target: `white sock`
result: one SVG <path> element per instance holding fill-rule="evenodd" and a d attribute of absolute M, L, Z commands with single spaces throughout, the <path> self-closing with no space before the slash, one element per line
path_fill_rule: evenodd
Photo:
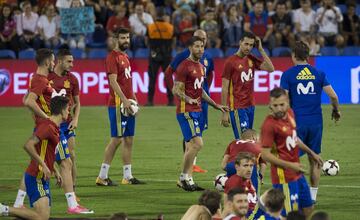
<path fill-rule="evenodd" d="M 26 192 L 20 189 L 19 188 L 17 195 L 14 205 L 14 207 L 19 208 L 23 206 L 25 197 L 26 197 Z"/>
<path fill-rule="evenodd" d="M 316 201 L 317 194 L 318 188 L 319 187 L 310 187 L 311 199 L 314 201 Z"/>
<path fill-rule="evenodd" d="M 129 165 L 124 165 L 123 168 L 123 178 L 128 180 L 132 178 L 133 178 L 131 168 L 131 164 L 127 164 Z"/>
<path fill-rule="evenodd" d="M 70 193 L 65 193 L 65 196 L 67 200 L 68 206 L 70 208 L 74 208 L 78 206 L 78 204 L 76 200 L 76 197 L 74 192 L 68 192 Z"/>
<path fill-rule="evenodd" d="M 189 179 L 189 175 L 186 173 L 181 173 L 180 176 L 180 181 L 187 180 Z"/>
<path fill-rule="evenodd" d="M 0 202 L 0 216 L 8 216 L 9 214 L 9 206 L 2 205 Z"/>
<path fill-rule="evenodd" d="M 103 163 L 102 162 L 101 168 L 99 173 L 99 177 L 102 179 L 107 179 L 108 177 L 108 173 L 110 166 L 110 165 Z"/>
<path fill-rule="evenodd" d="M 193 163 L 193 165 L 196 165 L 197 157 L 195 157 Z"/>

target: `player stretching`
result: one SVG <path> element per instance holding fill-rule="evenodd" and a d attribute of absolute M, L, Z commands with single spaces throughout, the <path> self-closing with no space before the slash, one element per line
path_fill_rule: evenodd
<path fill-rule="evenodd" d="M 33 134 L 25 144 L 24 149 L 31 156 L 31 161 L 25 173 L 25 181 L 27 193 L 30 199 L 30 206 L 34 208 L 33 210 L 24 207 L 18 208 L 6 206 L 0 204 L 0 213 L 6 216 L 11 215 L 26 219 L 49 219 L 50 215 L 50 205 L 51 197 L 49 183 L 50 177 L 54 171 L 55 151 L 59 143 L 59 125 L 68 118 L 69 112 L 68 99 L 65 97 L 57 96 L 52 99 L 49 108 L 53 114 L 49 118 L 39 121 L 36 125 L 35 131 Z M 58 183 L 61 183 L 61 179 L 57 175 Z"/>
<path fill-rule="evenodd" d="M 340 118 L 339 104 L 337 95 L 328 81 L 325 74 L 307 63 L 309 56 L 309 47 L 303 42 L 300 41 L 296 42 L 294 50 L 292 52 L 292 59 L 295 66 L 284 72 L 281 78 L 281 87 L 288 91 L 290 100 L 290 104 L 295 114 L 295 118 L 297 125 L 297 133 L 300 139 L 316 153 L 321 154 L 321 146 L 323 126 L 321 103 L 321 96 L 323 89 L 330 98 L 333 109 L 332 114 L 332 118 L 337 122 Z M 317 194 L 321 171 L 321 167 L 317 166 L 314 162 L 311 157 L 309 157 L 310 171 L 310 186 L 311 197 L 313 201 L 316 201 Z M 300 157 L 304 154 L 301 150 L 300 152 Z"/>
<path fill-rule="evenodd" d="M 210 88 L 214 75 L 214 63 L 210 55 L 205 51 L 201 57 L 200 62 L 205 68 L 205 74 L 204 78 L 203 87 L 204 91 L 210 96 Z M 173 80 L 172 76 L 175 71 L 180 64 L 182 62 L 188 58 L 190 54 L 190 50 L 187 48 L 175 56 L 175 57 L 166 70 L 165 74 L 165 78 L 166 82 L 168 88 L 173 89 Z M 200 120 L 200 127 L 203 131 L 208 129 L 208 103 L 203 100 L 201 104 L 202 110 L 202 116 Z M 193 35 L 199 37 L 203 39 L 205 46 L 207 41 L 207 36 L 205 30 L 196 30 Z M 193 172 L 204 173 L 208 170 L 203 170 L 200 166 L 196 165 L 197 156 L 195 157 L 193 165 Z M 185 142 L 183 139 L 183 150 L 185 153 Z"/>
<path fill-rule="evenodd" d="M 131 167 L 131 160 L 134 132 L 135 134 L 135 116 L 130 115 L 126 116 L 120 113 L 120 106 L 122 102 L 127 112 L 131 113 L 130 102 L 128 99 L 136 99 L 134 92 L 133 94 L 130 62 L 129 61 L 125 51 L 129 48 L 130 40 L 130 34 L 128 30 L 121 28 L 116 33 L 113 40 L 117 40 L 115 49 L 113 49 L 106 59 L 106 67 L 110 88 L 110 95 L 108 105 L 108 111 L 110 123 L 111 137 L 110 141 L 106 147 L 103 162 L 100 169 L 99 175 L 96 180 L 96 184 L 102 186 L 117 186 L 108 176 L 108 172 L 112 161 L 118 147 L 122 142 L 121 154 L 122 152 L 123 168 L 123 178 L 120 184 L 139 184 L 144 183 L 133 177 Z"/>
<path fill-rule="evenodd" d="M 285 209 L 282 214 L 284 216 L 291 211 L 301 209 L 307 217 L 309 216 L 313 210 L 313 203 L 311 199 L 309 187 L 303 174 L 305 171 L 299 159 L 299 148 L 313 158 L 315 165 L 319 166 L 322 165 L 322 161 L 320 157 L 310 149 L 297 137 L 295 120 L 293 111 L 290 109 L 288 97 L 285 90 L 280 88 L 275 88 L 270 93 L 270 106 L 271 114 L 267 116 L 262 126 L 261 131 L 262 158 L 271 163 L 271 175 L 273 187 L 281 189 L 285 195 Z"/>
<path fill-rule="evenodd" d="M 229 105 L 230 109 L 230 113 L 223 113 L 221 122 L 224 127 L 228 127 L 230 122 L 231 122 L 232 127 L 235 139 L 240 139 L 240 134 L 245 130 L 253 127 L 254 115 L 255 110 L 253 97 L 254 77 L 255 69 L 265 70 L 270 72 L 274 71 L 274 67 L 270 59 L 265 52 L 262 46 L 260 39 L 251 33 L 245 32 L 242 36 L 239 45 L 239 50 L 233 55 L 226 59 L 222 79 L 222 105 Z M 264 61 L 261 61 L 249 53 L 255 46 L 259 51 L 264 59 Z"/>
<path fill-rule="evenodd" d="M 190 56 L 179 65 L 175 73 L 175 81 L 173 89 L 173 93 L 180 100 L 177 103 L 177 118 L 185 141 L 186 149 L 184 154 L 182 172 L 180 176 L 178 186 L 188 191 L 204 190 L 195 184 L 191 175 L 190 175 L 193 162 L 195 157 L 203 145 L 202 138 L 202 132 L 200 128 L 200 121 L 202 112 L 201 105 L 201 99 L 203 99 L 216 109 L 223 111 L 227 110 L 226 107 L 216 104 L 207 94 L 203 89 L 202 86 L 205 74 L 203 65 L 199 62 L 204 52 L 204 42 L 201 38 L 194 36 L 190 41 L 189 49 L 190 51 Z"/>

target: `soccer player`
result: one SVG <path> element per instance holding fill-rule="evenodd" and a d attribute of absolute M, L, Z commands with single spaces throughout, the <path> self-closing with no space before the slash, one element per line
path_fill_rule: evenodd
<path fill-rule="evenodd" d="M 276 88 L 270 91 L 270 106 L 271 113 L 268 115 L 263 123 L 261 130 L 261 140 L 262 150 L 261 155 L 263 159 L 271 164 L 271 176 L 273 187 L 281 189 L 285 195 L 285 208 L 282 214 L 284 216 L 293 210 L 302 210 L 305 215 L 309 217 L 313 209 L 313 203 L 311 199 L 309 187 L 303 174 L 305 171 L 299 159 L 299 148 L 312 157 L 317 166 L 323 165 L 320 157 L 303 143 L 300 138 L 297 137 L 295 120 L 293 111 L 290 109 L 288 97 L 285 90 L 281 88 Z"/>
<path fill-rule="evenodd" d="M 247 198 L 248 196 L 246 192 L 243 188 L 238 188 L 233 189 L 228 192 L 227 197 L 227 203 L 229 203 L 227 206 L 232 208 L 232 212 L 224 218 L 222 219 L 225 220 L 246 220 L 246 216 L 248 211 L 248 200 Z"/>
<path fill-rule="evenodd" d="M 266 213 L 265 213 L 258 218 L 258 220 L 281 220 L 281 212 L 284 206 L 285 196 L 283 192 L 281 190 L 272 188 L 272 189 L 266 191 L 261 197 L 265 197 L 265 201 Z"/>
<path fill-rule="evenodd" d="M 77 173 L 75 151 L 75 129 L 77 128 L 80 111 L 79 84 L 77 78 L 69 71 L 72 69 L 74 60 L 70 50 L 66 49 L 60 49 L 57 54 L 56 59 L 57 59 L 57 63 L 54 69 L 54 72 L 49 72 L 48 79 L 52 87 L 57 94 L 57 95 L 61 95 L 69 98 L 69 103 L 70 109 L 73 114 L 70 114 L 67 120 L 60 125 L 61 132 L 66 138 L 72 164 L 71 171 L 72 177 L 72 181 L 75 189 L 76 181 L 76 177 Z"/>
<path fill-rule="evenodd" d="M 128 29 L 121 28 L 115 33 L 114 37 L 117 41 L 116 46 L 107 56 L 105 65 L 110 87 L 110 95 L 108 105 L 108 111 L 110 123 L 111 137 L 110 141 L 106 147 L 103 162 L 101 166 L 99 174 L 96 180 L 96 184 L 102 186 L 117 186 L 108 176 L 108 172 L 112 161 L 118 147 L 122 142 L 122 146 L 123 178 L 120 184 L 139 184 L 144 183 L 133 177 L 131 168 L 132 156 L 133 139 L 135 132 L 135 116 L 131 115 L 132 113 L 131 105 L 129 99 L 137 100 L 132 88 L 131 68 L 130 63 L 125 51 L 130 47 L 130 34 Z M 120 112 L 120 106 L 122 102 L 124 109 L 130 114 L 127 117 Z"/>
<path fill-rule="evenodd" d="M 50 215 L 50 205 L 51 197 L 49 183 L 49 179 L 54 171 L 55 151 L 59 143 L 59 126 L 63 121 L 67 119 L 69 112 L 68 99 L 65 97 L 57 96 L 50 100 L 52 101 L 48 109 L 53 113 L 48 118 L 38 121 L 35 131 L 25 144 L 24 149 L 31 156 L 31 161 L 25 173 L 25 181 L 27 193 L 30 199 L 30 204 L 34 209 L 34 210 L 23 207 L 19 208 L 11 207 L 0 204 L 0 213 L 3 215 L 11 215 L 26 219 L 49 219 Z M 62 179 L 57 176 L 59 182 Z"/>
<path fill-rule="evenodd" d="M 226 216 L 232 208 L 228 206 L 227 200 L 228 202 L 228 193 L 233 189 L 239 187 L 243 189 L 247 194 L 248 202 L 249 204 L 247 216 L 249 216 L 253 211 L 256 205 L 257 201 L 257 196 L 256 191 L 254 187 L 251 182 L 251 177 L 253 169 L 255 162 L 255 155 L 251 153 L 246 152 L 242 152 L 237 155 L 235 163 L 236 170 L 236 174 L 231 176 L 225 183 L 224 194 L 224 208 L 223 215 Z"/>
<path fill-rule="evenodd" d="M 198 204 L 199 205 L 193 205 L 189 208 L 181 219 L 182 220 L 211 220 L 213 215 L 215 214 L 220 207 L 221 197 L 221 196 L 218 192 L 214 191 L 207 190 L 202 193 L 202 194 L 199 199 Z"/>
<path fill-rule="evenodd" d="M 295 114 L 295 119 L 297 126 L 297 134 L 301 140 L 317 154 L 321 154 L 321 146 L 323 126 L 321 103 L 321 95 L 323 90 L 329 97 L 333 108 L 332 113 L 332 118 L 337 122 L 340 118 L 339 104 L 337 95 L 330 84 L 327 80 L 325 73 L 315 68 L 307 63 L 309 56 L 309 49 L 308 45 L 301 41 L 297 41 L 292 52 L 292 60 L 295 66 L 284 72 L 281 78 L 280 86 L 287 91 L 290 99 L 290 105 Z M 321 171 L 321 167 L 317 165 L 311 157 L 308 157 L 310 166 L 310 187 L 311 197 L 314 202 L 316 200 Z M 300 157 L 305 153 L 300 150 Z"/>
<path fill-rule="evenodd" d="M 25 106 L 27 106 L 34 115 L 35 126 L 43 119 L 48 119 L 50 115 L 50 102 L 52 95 L 53 90 L 47 78 L 49 73 L 53 71 L 55 64 L 55 57 L 52 50 L 43 48 L 38 50 L 37 50 L 35 59 L 37 64 L 37 68 L 31 79 L 28 93 L 24 97 L 23 101 Z M 22 207 L 26 196 L 26 190 L 25 188 L 24 175 L 21 180 L 19 189 L 15 200 L 14 207 Z"/>
<path fill-rule="evenodd" d="M 230 109 L 230 113 L 226 112 L 222 114 L 221 122 L 224 127 L 228 127 L 230 122 L 231 122 L 232 127 L 235 139 L 240 139 L 240 133 L 245 130 L 253 127 L 254 115 L 255 110 L 253 96 L 254 88 L 254 74 L 256 69 L 266 70 L 270 72 L 274 71 L 274 67 L 270 59 L 262 47 L 261 40 L 252 33 L 245 32 L 242 36 L 239 45 L 239 50 L 233 55 L 226 59 L 224 69 L 222 76 L 222 91 L 221 95 L 222 105 L 229 105 Z M 250 53 L 255 46 L 258 49 L 265 61 L 261 61 Z"/>
<path fill-rule="evenodd" d="M 203 146 L 202 135 L 202 131 L 200 127 L 200 121 L 202 112 L 201 105 L 201 99 L 203 99 L 216 109 L 223 111 L 227 110 L 227 108 L 216 103 L 211 99 L 203 89 L 202 86 L 205 74 L 203 65 L 199 62 L 204 52 L 204 41 L 200 38 L 195 36 L 191 38 L 189 48 L 190 52 L 190 56 L 180 64 L 176 70 L 175 77 L 175 81 L 173 89 L 173 93 L 179 100 L 177 103 L 177 118 L 185 141 L 186 149 L 184 154 L 182 172 L 179 181 L 178 186 L 188 191 L 204 190 L 195 184 L 191 175 L 191 170 L 194 159 L 197 154 Z"/>
<path fill-rule="evenodd" d="M 236 174 L 235 161 L 238 153 L 243 152 L 248 152 L 254 154 L 256 158 L 256 162 L 254 165 L 254 169 L 252 173 L 251 180 L 252 183 L 255 188 L 257 193 L 259 193 L 259 178 L 261 182 L 266 168 L 266 163 L 260 158 L 261 149 L 260 144 L 256 143 L 258 138 L 255 130 L 251 129 L 246 129 L 241 135 L 241 140 L 235 140 L 230 143 L 225 151 L 223 159 L 221 163 L 221 167 L 227 172 L 227 176 L 229 177 Z"/>
<path fill-rule="evenodd" d="M 209 97 L 210 95 L 210 88 L 214 75 L 214 64 L 213 60 L 209 54 L 205 51 L 200 59 L 200 63 L 204 66 L 205 70 L 204 80 L 203 84 L 203 88 Z M 190 50 L 187 48 L 175 56 L 175 57 L 168 67 L 165 72 L 165 81 L 168 88 L 173 88 L 173 80 L 172 76 L 180 64 L 182 62 L 188 58 L 190 54 Z M 201 108 L 202 106 L 202 116 L 199 122 L 201 127 L 202 131 L 208 129 L 208 103 L 202 99 Z M 199 37 L 203 40 L 205 45 L 207 41 L 207 33 L 203 30 L 199 29 L 194 32 L 193 36 Z M 208 171 L 203 169 L 198 165 L 196 165 L 197 157 L 195 157 L 193 164 L 193 172 L 204 173 Z M 185 146 L 185 142 L 183 139 L 183 151 L 185 152 L 186 147 Z"/>

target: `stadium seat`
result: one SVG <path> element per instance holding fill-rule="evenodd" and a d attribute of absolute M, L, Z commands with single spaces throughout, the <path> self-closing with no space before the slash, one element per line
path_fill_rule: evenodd
<path fill-rule="evenodd" d="M 149 57 L 149 53 L 150 53 L 148 48 L 138 48 L 135 52 L 134 54 L 134 58 L 147 58 Z"/>
<path fill-rule="evenodd" d="M 277 47 L 273 49 L 272 52 L 272 56 L 277 57 L 291 56 L 291 49 L 287 47 Z"/>
<path fill-rule="evenodd" d="M 207 51 L 206 52 L 213 58 L 223 58 L 224 56 L 224 54 L 222 50 L 218 48 L 209 48 L 205 50 Z"/>
<path fill-rule="evenodd" d="M 253 48 L 251 52 L 251 53 L 257 57 L 262 57 L 261 54 L 257 48 Z M 265 52 L 269 57 L 270 55 L 270 51 L 266 48 L 264 48 Z"/>
<path fill-rule="evenodd" d="M 108 53 L 106 49 L 91 49 L 88 54 L 88 58 L 91 59 L 102 59 L 106 58 L 107 54 Z"/>
<path fill-rule="evenodd" d="M 347 46 L 349 47 L 345 47 L 343 51 L 342 55 L 347 56 L 360 56 L 360 47 L 352 46 Z"/>
<path fill-rule="evenodd" d="M 0 51 L 0 59 L 16 59 L 16 55 L 14 51 L 5 49 L 1 50 Z"/>
<path fill-rule="evenodd" d="M 23 50 L 19 52 L 19 59 L 34 59 L 36 55 L 36 51 L 33 49 L 25 49 L 27 50 Z"/>
<path fill-rule="evenodd" d="M 339 7 L 340 10 L 342 14 L 346 13 L 347 7 L 345 4 L 338 4 L 335 6 Z"/>
<path fill-rule="evenodd" d="M 81 59 L 86 58 L 86 52 L 85 54 L 84 50 L 80 49 L 71 49 L 71 52 L 74 58 L 77 59 Z"/>
<path fill-rule="evenodd" d="M 320 50 L 321 55 L 326 56 L 339 56 L 339 54 L 340 54 L 338 49 L 335 47 L 322 47 Z"/>
<path fill-rule="evenodd" d="M 237 52 L 239 48 L 233 47 L 229 47 L 231 48 L 227 48 L 227 50 L 225 52 L 225 57 L 231 56 L 232 55 L 236 53 Z"/>
<path fill-rule="evenodd" d="M 106 43 L 102 42 L 90 42 L 92 43 L 88 43 L 87 46 L 87 47 L 92 48 L 106 48 Z"/>
<path fill-rule="evenodd" d="M 133 58 L 133 54 L 132 50 L 128 49 L 127 51 L 126 49 L 126 54 L 127 54 L 129 58 Z"/>

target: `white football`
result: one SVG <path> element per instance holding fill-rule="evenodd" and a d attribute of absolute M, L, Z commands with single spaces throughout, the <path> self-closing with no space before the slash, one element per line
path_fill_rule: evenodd
<path fill-rule="evenodd" d="M 225 187 L 225 184 L 228 179 L 229 178 L 225 175 L 227 174 L 222 173 L 218 175 L 217 175 L 214 180 L 214 185 L 217 190 L 221 192 L 223 192 Z"/>
<path fill-rule="evenodd" d="M 334 160 L 328 160 L 326 161 L 325 161 L 323 165 L 322 170 L 325 175 L 332 176 L 336 176 L 339 172 L 340 168 L 338 162 Z"/>
<path fill-rule="evenodd" d="M 127 99 L 129 100 L 131 104 L 130 108 L 132 109 L 132 113 L 130 113 L 130 114 L 134 116 L 139 110 L 139 108 L 138 104 L 135 100 L 131 99 Z M 128 116 L 129 116 L 129 112 L 125 110 L 124 106 L 123 108 L 123 103 L 121 103 L 120 108 L 122 114 L 127 117 Z"/>

